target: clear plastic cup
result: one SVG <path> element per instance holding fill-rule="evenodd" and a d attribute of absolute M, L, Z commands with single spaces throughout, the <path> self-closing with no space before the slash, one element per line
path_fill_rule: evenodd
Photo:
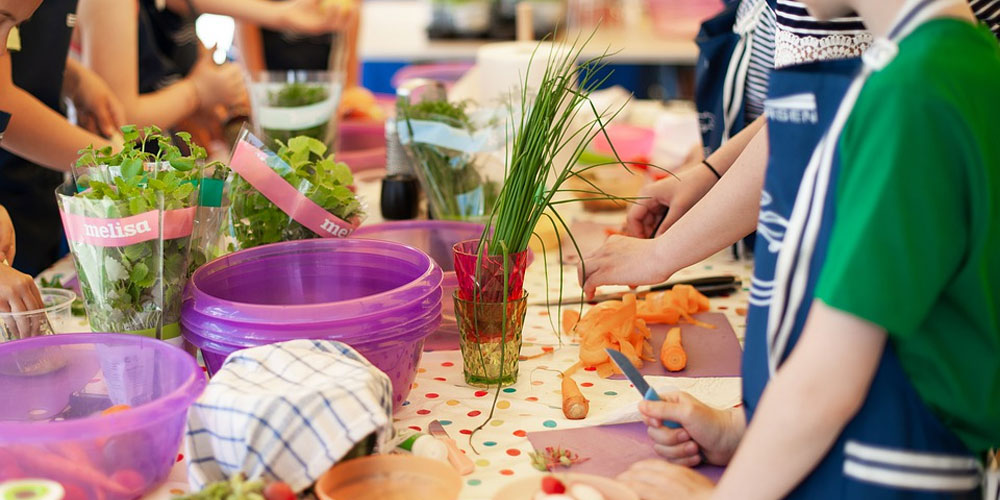
<path fill-rule="evenodd" d="M 76 329 L 72 316 L 72 303 L 76 298 L 76 294 L 69 290 L 50 288 L 43 288 L 39 290 L 46 307 L 39 309 L 22 312 L 0 313 L 0 342 L 6 342 L 19 339 L 61 333 L 67 333 Z"/>

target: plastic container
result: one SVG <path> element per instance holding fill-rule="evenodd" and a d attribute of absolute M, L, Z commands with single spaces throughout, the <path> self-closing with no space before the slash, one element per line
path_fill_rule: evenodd
<path fill-rule="evenodd" d="M 456 500 L 462 488 L 462 479 L 449 463 L 428 458 L 409 455 L 375 455 L 343 462 L 333 467 L 318 480 L 315 491 L 320 500 L 407 500 L 415 498 L 423 498 L 439 500 Z"/>
<path fill-rule="evenodd" d="M 384 131 L 384 123 L 380 121 L 358 121 L 354 122 L 342 122 L 339 127 L 340 138 L 339 147 L 335 158 L 347 164 L 353 172 L 385 167 L 386 163 L 386 143 Z"/>
<path fill-rule="evenodd" d="M 446 274 L 446 280 L 449 274 L 454 276 L 454 260 L 452 256 L 452 249 L 455 244 L 462 241 L 479 238 L 483 232 L 485 225 L 471 222 L 431 220 L 419 220 L 417 221 L 396 221 L 364 226 L 353 233 L 352 237 L 396 242 L 411 246 L 428 254 L 442 269 Z"/>
<path fill-rule="evenodd" d="M 706 19 L 711 17 L 721 11 L 723 7 L 723 0 L 646 0 L 646 5 L 656 33 L 664 37 L 683 37 L 689 39 L 693 38 L 698 32 L 701 23 Z"/>
<path fill-rule="evenodd" d="M 336 71 L 296 71 L 264 71 L 252 75 L 249 91 L 256 131 L 268 139 L 269 145 L 271 141 L 279 140 L 286 143 L 292 137 L 300 135 L 310 136 L 331 146 L 335 145 L 337 116 L 336 112 L 341 99 L 344 75 Z"/>
<path fill-rule="evenodd" d="M 192 357 L 180 349 L 158 340 L 134 335 L 99 333 L 59 335 L 33 338 L 0 345 L 0 436 L 0 480 L 19 475 L 56 481 L 82 498 L 133 499 L 155 489 L 169 474 L 181 445 L 188 408 L 202 392 L 206 382 L 203 372 Z M 105 414 L 101 413 L 116 405 L 129 405 L 126 410 Z"/>
<path fill-rule="evenodd" d="M 41 309 L 16 313 L 0 313 L 0 343 L 29 337 L 78 331 L 86 328 L 81 328 L 79 322 L 74 321 L 71 310 L 73 302 L 76 298 L 76 294 L 70 290 L 51 288 L 43 288 L 39 290 L 45 306 Z"/>
<path fill-rule="evenodd" d="M 182 328 L 188 341 L 201 348 L 211 371 L 217 370 L 228 354 L 241 348 L 301 338 L 337 340 L 351 345 L 389 375 L 392 380 L 396 407 L 400 407 L 409 392 L 425 338 L 435 331 L 440 321 L 442 270 L 428 255 L 412 247 L 393 242 L 358 239 L 315 239 L 266 245 L 230 254 L 207 264 L 194 273 L 188 287 L 182 310 Z"/>

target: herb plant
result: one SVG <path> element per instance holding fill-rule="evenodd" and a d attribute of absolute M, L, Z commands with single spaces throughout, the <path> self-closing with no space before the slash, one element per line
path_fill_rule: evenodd
<path fill-rule="evenodd" d="M 630 203 L 636 199 L 614 196 L 605 192 L 583 175 L 586 171 L 603 165 L 618 164 L 629 170 L 612 146 L 614 161 L 596 165 L 581 166 L 579 161 L 587 146 L 599 135 L 607 137 L 605 125 L 621 112 L 625 105 L 614 110 L 599 111 L 590 99 L 590 94 L 601 86 L 611 75 L 603 71 L 607 65 L 608 52 L 577 64 L 589 39 L 580 44 L 578 39 L 570 45 L 554 46 L 546 59 L 544 73 L 535 95 L 528 96 L 528 81 L 522 85 L 519 112 L 515 117 L 512 104 L 511 118 L 516 124 L 512 142 L 507 151 L 504 184 L 480 239 L 478 255 L 498 256 L 503 268 L 502 283 L 491 282 L 487 276 L 477 277 L 476 282 L 503 288 L 501 297 L 509 297 L 512 256 L 527 250 L 530 239 L 534 236 L 534 229 L 543 217 L 556 229 L 560 263 L 562 259 L 560 226 L 565 230 L 578 254 L 582 255 L 567 224 L 556 209 L 560 204 L 582 200 L 614 200 Z M 575 177 L 588 185 L 585 189 L 563 188 L 564 184 Z M 498 385 L 492 408 L 485 422 L 474 430 L 472 434 L 483 428 L 492 418 L 500 391 Z M 502 341 L 517 333 L 511 331 L 511 320 L 505 318 Z M 585 194 L 585 198 L 569 199 L 556 198 L 563 193 Z M 563 269 L 560 265 L 559 296 L 563 293 Z M 561 308 L 554 316 L 561 317 Z M 529 66 L 535 62 L 533 53 Z"/>
<path fill-rule="evenodd" d="M 268 91 L 268 101 L 270 106 L 286 108 L 302 107 L 322 102 L 329 98 L 329 90 L 326 85 L 296 82 L 283 85 L 278 91 Z M 278 147 L 278 143 L 287 143 L 295 136 L 306 136 L 322 141 L 326 141 L 329 123 L 328 121 L 311 127 L 295 130 L 287 130 L 262 127 L 263 132 L 273 142 L 275 147 Z"/>
<path fill-rule="evenodd" d="M 118 219 L 156 211 L 162 223 L 165 211 L 195 207 L 197 203 L 202 161 L 207 157 L 206 150 L 191 142 L 189 133 L 176 133 L 191 153 L 186 155 L 155 127 L 147 127 L 140 132 L 135 126 L 124 126 L 122 130 L 124 142 L 120 151 L 114 154 L 110 147 L 96 149 L 91 146 L 80 151 L 80 157 L 75 167 L 76 186 L 65 186 L 58 197 L 63 210 L 68 213 L 99 219 Z M 132 332 L 164 338 L 177 337 L 181 292 L 186 280 L 190 235 L 163 240 L 161 232 L 153 239 L 120 247 L 102 246 L 80 241 L 69 241 L 91 326 L 95 331 Z M 147 151 L 147 144 L 157 144 L 157 153 Z M 109 220 L 107 224 L 113 232 L 116 221 Z"/>
<path fill-rule="evenodd" d="M 353 177 L 348 166 L 341 162 L 336 162 L 333 155 L 326 155 L 327 146 L 315 138 L 300 136 L 291 138 L 287 144 L 280 142 L 277 154 L 268 155 L 267 164 L 285 180 L 308 198 L 329 212 L 345 221 L 356 220 L 363 215 L 362 205 L 350 188 L 353 184 Z M 243 249 L 275 242 L 317 238 L 321 236 L 295 221 L 238 174 L 232 174 L 230 191 L 230 234 L 235 240 L 230 250 Z"/>
<path fill-rule="evenodd" d="M 435 217 L 442 219 L 474 220 L 487 218 L 500 192 L 499 183 L 484 178 L 477 163 L 476 155 L 433 144 L 414 142 L 407 145 L 417 163 L 416 167 L 430 200 Z M 408 127 L 409 135 L 413 136 L 413 120 L 418 120 L 438 122 L 471 133 L 476 131 L 467 114 L 468 102 L 452 103 L 445 100 L 426 100 L 412 105 L 404 98 L 400 98 L 398 106 L 402 120 L 399 125 Z"/>

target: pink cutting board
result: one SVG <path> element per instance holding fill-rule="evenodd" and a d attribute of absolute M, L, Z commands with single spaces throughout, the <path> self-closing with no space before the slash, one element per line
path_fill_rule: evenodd
<path fill-rule="evenodd" d="M 676 325 L 651 325 L 652 336 L 650 340 L 657 362 L 645 362 L 643 367 L 639 370 L 645 376 L 665 376 L 698 378 L 703 377 L 737 377 L 741 375 L 741 367 L 742 349 L 733 329 L 725 315 L 717 312 L 694 314 L 696 320 L 715 325 L 715 329 L 686 324 Z M 681 330 L 682 345 L 687 355 L 687 366 L 684 370 L 676 372 L 668 372 L 659 361 L 659 353 L 665 339 L 667 331 L 677 325 Z M 623 379 L 624 375 L 614 375 L 613 379 Z"/>

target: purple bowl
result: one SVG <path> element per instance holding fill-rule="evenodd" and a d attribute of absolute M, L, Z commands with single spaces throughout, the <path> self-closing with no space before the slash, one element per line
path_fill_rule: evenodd
<path fill-rule="evenodd" d="M 353 232 L 352 237 L 401 243 L 421 250 L 428 254 L 447 273 L 453 273 L 454 268 L 452 248 L 456 242 L 479 238 L 483 232 L 485 225 L 471 222 L 430 220 L 415 220 L 413 221 L 396 221 L 364 226 Z"/>
<path fill-rule="evenodd" d="M 425 339 L 439 327 L 441 317 L 439 312 L 421 321 L 422 323 L 393 336 L 360 340 L 346 340 L 330 337 L 329 340 L 338 340 L 351 346 L 378 368 L 389 376 L 393 390 L 393 406 L 395 411 L 400 409 L 408 396 L 415 378 Z M 254 345 L 234 344 L 207 339 L 187 330 L 184 335 L 186 340 L 200 349 L 210 376 L 220 369 L 230 354 L 244 348 L 253 347 Z M 271 342 L 262 342 L 256 345 L 264 345 Z"/>
<path fill-rule="evenodd" d="M 433 298 L 440 293 L 442 271 L 427 255 L 416 249 L 392 242 L 342 239 L 318 239 L 272 244 L 241 251 L 212 261 L 195 272 L 186 290 L 182 311 L 182 325 L 190 329 L 260 339 L 288 339 L 340 331 L 370 331 L 392 323 L 392 317 L 411 317 L 440 302 Z"/>
<path fill-rule="evenodd" d="M 98 333 L 94 334 L 70 334 L 30 338 L 0 345 L 0 481 L 20 476 L 54 480 L 86 497 L 119 500 L 137 498 L 154 489 L 168 476 L 181 445 L 188 408 L 202 392 L 206 382 L 203 372 L 192 357 L 181 349 L 158 340 L 132 335 Z M 115 405 L 129 405 L 129 409 L 103 416 L 103 411 Z"/>

